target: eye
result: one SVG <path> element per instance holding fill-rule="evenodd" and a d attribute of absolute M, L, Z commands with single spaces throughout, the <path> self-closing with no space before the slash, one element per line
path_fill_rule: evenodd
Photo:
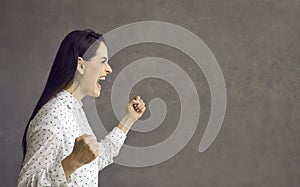
<path fill-rule="evenodd" d="M 107 58 L 105 57 L 101 58 L 103 59 L 102 62 L 102 63 L 106 63 L 107 62 Z"/>

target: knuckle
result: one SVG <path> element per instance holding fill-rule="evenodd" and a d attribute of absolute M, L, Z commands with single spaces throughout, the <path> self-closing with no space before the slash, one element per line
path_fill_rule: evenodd
<path fill-rule="evenodd" d="M 87 139 L 88 138 L 94 137 L 93 136 L 89 134 L 90 135 L 86 135 Z"/>
<path fill-rule="evenodd" d="M 95 159 L 98 155 L 99 154 L 95 151 L 93 151 L 92 154 Z"/>
<path fill-rule="evenodd" d="M 88 140 L 86 138 L 81 141 L 85 144 L 83 145 L 88 145 Z"/>

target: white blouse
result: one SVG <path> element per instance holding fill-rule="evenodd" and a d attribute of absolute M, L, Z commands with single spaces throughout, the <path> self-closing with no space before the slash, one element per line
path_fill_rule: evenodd
<path fill-rule="evenodd" d="M 98 172 L 107 166 L 113 163 L 113 157 L 117 156 L 126 138 L 126 134 L 115 126 L 112 131 L 108 133 L 104 139 L 99 142 L 99 154 L 98 158 L 87 164 L 79 168 L 72 174 L 67 181 L 61 164 L 62 160 L 72 152 L 75 141 L 75 138 L 84 134 L 94 134 L 89 124 L 82 106 L 82 102 L 78 100 L 66 90 L 62 90 L 45 104 L 38 112 L 31 121 L 27 133 L 27 152 L 19 175 L 18 186 L 85 186 L 94 187 L 98 186 Z"/>

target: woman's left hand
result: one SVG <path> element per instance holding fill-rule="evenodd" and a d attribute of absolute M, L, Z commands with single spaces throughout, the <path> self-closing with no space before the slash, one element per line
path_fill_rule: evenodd
<path fill-rule="evenodd" d="M 127 114 L 129 115 L 136 120 L 137 120 L 142 116 L 146 109 L 145 103 L 144 102 L 141 98 L 140 96 L 136 96 L 128 103 L 127 108 Z"/>

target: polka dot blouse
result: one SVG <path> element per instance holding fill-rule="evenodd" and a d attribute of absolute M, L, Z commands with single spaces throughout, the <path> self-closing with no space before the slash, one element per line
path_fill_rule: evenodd
<path fill-rule="evenodd" d="M 107 166 L 113 163 L 113 157 L 117 156 L 126 138 L 126 135 L 123 131 L 116 127 L 102 140 L 98 142 L 100 154 L 94 161 L 79 168 L 67 179 L 62 168 L 61 161 L 72 152 L 75 140 L 75 138 L 84 134 L 94 134 L 89 124 L 82 106 L 82 102 L 78 100 L 66 90 L 62 90 L 51 99 L 42 107 L 31 121 L 29 127 L 27 134 L 27 152 L 19 175 L 18 186 L 83 186 L 94 187 L 98 186 L 98 172 Z"/>

